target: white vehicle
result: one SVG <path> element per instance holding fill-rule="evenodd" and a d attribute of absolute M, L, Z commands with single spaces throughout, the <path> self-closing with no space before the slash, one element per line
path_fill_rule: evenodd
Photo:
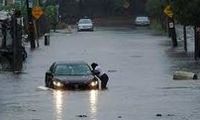
<path fill-rule="evenodd" d="M 93 31 L 94 29 L 93 23 L 92 20 L 87 18 L 88 19 L 80 19 L 77 24 L 77 27 L 78 31 L 86 30 Z"/>
<path fill-rule="evenodd" d="M 150 22 L 149 17 L 145 16 L 138 16 L 140 17 L 136 17 L 135 21 L 135 25 L 142 26 L 146 26 L 150 25 Z"/>

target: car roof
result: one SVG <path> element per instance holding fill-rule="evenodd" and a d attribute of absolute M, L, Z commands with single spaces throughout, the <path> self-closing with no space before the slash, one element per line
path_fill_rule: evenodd
<path fill-rule="evenodd" d="M 92 20 L 89 18 L 81 18 L 78 20 Z"/>
<path fill-rule="evenodd" d="M 136 19 L 140 18 L 144 19 L 142 18 L 148 19 L 150 17 L 146 16 L 137 16 Z"/>
<path fill-rule="evenodd" d="M 93 21 L 91 19 L 87 18 L 83 18 L 79 19 L 79 21 Z"/>
<path fill-rule="evenodd" d="M 72 61 L 59 61 L 53 62 L 56 64 L 88 64 L 88 63 L 82 60 L 74 60 Z"/>

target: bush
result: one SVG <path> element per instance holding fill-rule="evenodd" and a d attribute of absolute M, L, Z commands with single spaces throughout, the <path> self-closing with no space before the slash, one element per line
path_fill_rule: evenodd
<path fill-rule="evenodd" d="M 161 33 L 162 34 L 166 33 L 161 24 L 161 23 L 156 20 L 151 20 L 151 26 L 149 26 L 157 32 Z"/>

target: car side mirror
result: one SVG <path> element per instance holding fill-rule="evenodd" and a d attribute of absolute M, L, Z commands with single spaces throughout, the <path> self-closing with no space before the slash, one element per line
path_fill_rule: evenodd
<path fill-rule="evenodd" d="M 95 75 L 99 75 L 101 73 L 97 70 L 92 70 L 92 73 Z"/>

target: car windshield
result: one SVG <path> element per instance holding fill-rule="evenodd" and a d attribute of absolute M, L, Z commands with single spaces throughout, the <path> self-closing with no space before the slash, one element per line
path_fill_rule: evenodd
<path fill-rule="evenodd" d="M 137 17 L 136 20 L 143 21 L 148 21 L 148 17 Z"/>
<path fill-rule="evenodd" d="M 79 22 L 79 24 L 84 24 L 91 23 L 93 22 L 89 19 L 80 19 Z"/>
<path fill-rule="evenodd" d="M 86 64 L 59 64 L 57 65 L 56 65 L 54 73 L 57 75 L 62 75 L 75 76 L 90 75 L 91 73 L 91 71 L 88 65 Z"/>

